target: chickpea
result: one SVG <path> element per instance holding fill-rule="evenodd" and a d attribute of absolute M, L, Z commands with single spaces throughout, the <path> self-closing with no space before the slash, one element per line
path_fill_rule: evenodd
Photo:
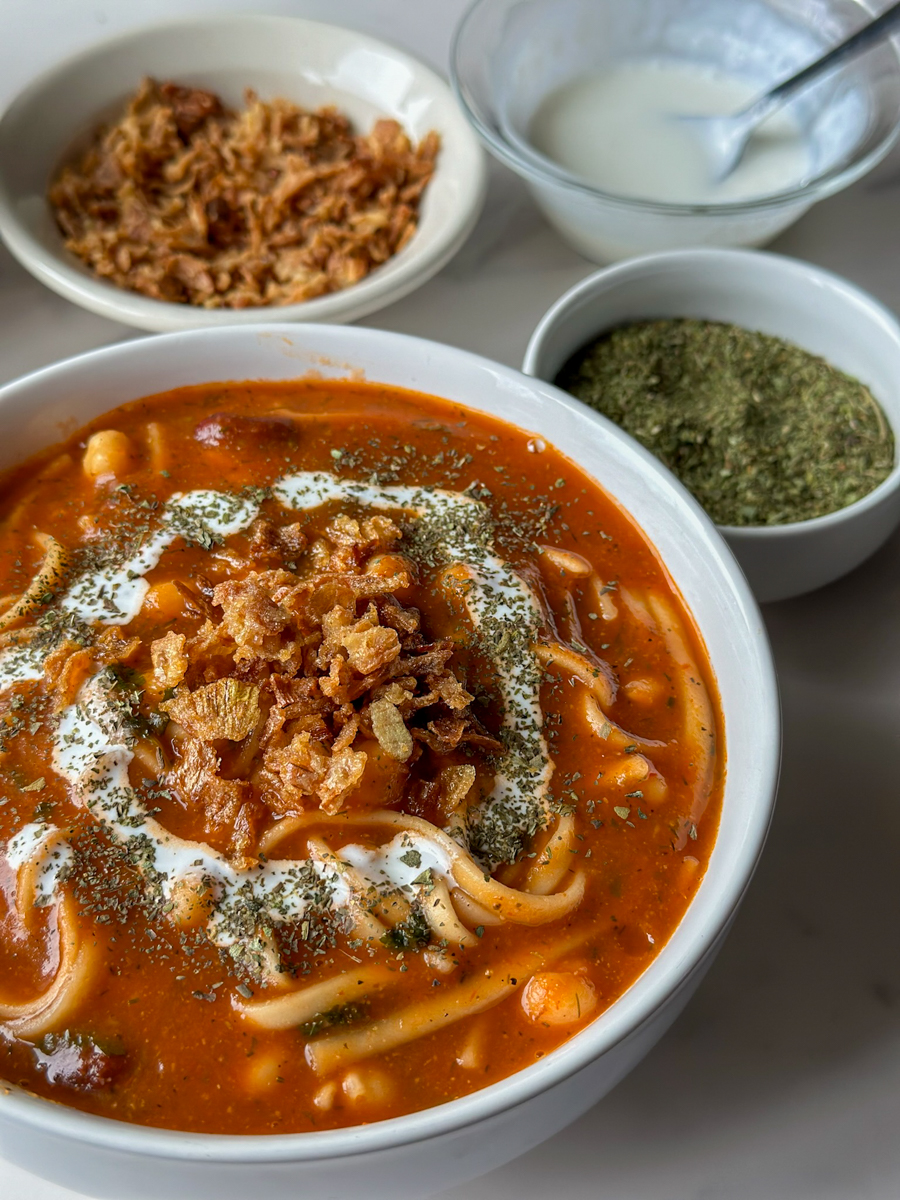
<path fill-rule="evenodd" d="M 313 1105 L 321 1111 L 325 1111 L 330 1110 L 333 1106 L 336 1098 L 337 1086 L 334 1081 L 329 1081 L 321 1086 L 314 1095 L 313 1100 Z"/>
<path fill-rule="evenodd" d="M 699 860 L 695 856 L 685 855 L 679 868 L 677 878 L 677 886 L 682 893 L 687 894 L 691 892 L 697 883 L 701 872 Z"/>
<path fill-rule="evenodd" d="M 134 466 L 137 459 L 137 453 L 131 439 L 119 430 L 102 430 L 92 435 L 86 445 L 82 462 L 85 473 L 91 478 L 98 480 L 111 476 L 117 477 L 125 473 Z"/>
<path fill-rule="evenodd" d="M 383 1071 L 373 1067 L 359 1066 L 347 1072 L 342 1081 L 342 1090 L 346 1098 L 353 1104 L 383 1105 L 393 1099 L 395 1090 L 393 1082 Z"/>
<path fill-rule="evenodd" d="M 653 773 L 640 783 L 643 799 L 648 806 L 656 806 L 661 804 L 667 799 L 667 784 L 665 778 L 657 773 Z"/>
<path fill-rule="evenodd" d="M 245 1077 L 247 1086 L 250 1091 L 256 1093 L 266 1091 L 280 1081 L 283 1064 L 278 1055 L 271 1051 L 256 1054 L 250 1061 Z"/>
<path fill-rule="evenodd" d="M 595 1009 L 598 1002 L 595 988 L 589 980 L 572 972 L 547 972 L 537 972 L 524 987 L 521 999 L 522 1008 L 531 1021 L 548 1025 L 570 1024 L 583 1019 Z"/>
<path fill-rule="evenodd" d="M 650 773 L 650 762 L 640 754 L 632 753 L 611 763 L 604 771 L 604 780 L 621 788 L 630 788 L 647 779 Z"/>

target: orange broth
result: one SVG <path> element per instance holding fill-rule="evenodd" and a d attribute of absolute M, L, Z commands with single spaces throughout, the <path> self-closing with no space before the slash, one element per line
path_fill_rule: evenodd
<path fill-rule="evenodd" d="M 142 874 L 52 764 L 55 711 L 97 667 L 90 644 L 65 643 L 54 668 L 65 676 L 23 682 L 0 692 L 0 1015 L 0 1075 L 43 1096 L 104 1116 L 158 1127 L 232 1134 L 288 1133 L 370 1122 L 439 1104 L 489 1085 L 551 1053 L 620 997 L 671 937 L 706 869 L 716 834 L 724 775 L 724 745 L 715 684 L 699 635 L 655 551 L 632 520 L 586 473 L 537 437 L 457 404 L 385 386 L 309 379 L 290 383 L 220 383 L 180 389 L 122 405 L 3 479 L 0 536 L 0 593 L 11 606 L 42 566 L 50 537 L 66 550 L 69 573 L 85 549 L 150 536 L 169 497 L 196 489 L 261 489 L 296 470 L 327 472 L 346 479 L 471 491 L 494 520 L 493 550 L 530 584 L 543 609 L 542 638 L 574 650 L 611 684 L 613 698 L 600 733 L 584 719 L 588 683 L 559 662 L 544 663 L 540 697 L 552 769 L 544 828 L 523 839 L 517 862 L 475 862 L 517 894 L 527 893 L 552 859 L 552 895 L 583 878 L 584 897 L 562 917 L 540 923 L 489 923 L 459 909 L 468 936 L 453 945 L 421 925 L 435 877 L 411 884 L 401 901 L 410 915 L 398 934 L 382 902 L 367 905 L 388 934 L 367 941 L 333 914 L 268 933 L 281 951 L 279 974 L 262 979 L 191 920 L 178 927 L 164 904 L 146 902 Z M 165 829 L 207 845 L 229 861 L 258 861 L 260 840 L 281 821 L 306 815 L 266 858 L 303 860 L 311 830 L 333 849 L 382 845 L 389 834 L 353 818 L 383 810 L 450 827 L 437 784 L 446 765 L 472 766 L 483 796 L 502 753 L 473 742 L 430 746 L 427 704 L 410 715 L 414 752 L 400 764 L 366 730 L 372 691 L 327 714 L 326 752 L 340 722 L 363 720 L 354 745 L 369 749 L 365 775 L 334 813 L 247 782 L 252 766 L 239 758 L 247 739 L 216 741 L 219 774 L 243 770 L 234 787 L 245 826 L 239 848 L 231 817 L 165 783 L 184 750 L 171 723 L 152 726 L 161 770 L 135 758 L 130 776 Z M 211 546 L 176 538 L 146 576 L 152 590 L 135 619 L 117 627 L 123 639 L 140 639 L 114 667 L 143 719 L 188 685 L 154 691 L 151 645 L 170 632 L 190 638 L 222 617 L 209 588 L 260 570 L 250 528 Z M 449 666 L 473 696 L 468 728 L 504 740 L 503 709 L 490 656 L 470 633 L 464 609 L 408 548 L 405 524 L 403 536 L 390 552 L 412 561 L 413 574 L 392 600 L 360 598 L 353 620 L 370 605 L 419 610 L 423 645 L 455 638 Z M 456 1003 L 466 983 L 476 990 L 507 971 L 508 990 L 478 1011 L 384 1050 L 341 1058 L 340 1037 L 365 1033 L 414 1005 Z M 388 983 L 290 1028 L 266 1029 L 247 1016 L 246 1005 L 372 966 L 384 967 Z M 3 849 L 28 824 L 54 826 L 75 849 L 74 863 L 39 907 L 22 900 L 21 875 Z M 57 912 L 61 897 L 69 897 L 87 972 L 76 997 L 44 1028 L 39 1015 L 20 1035 L 11 1014 L 53 985 L 64 949 Z M 352 502 L 337 501 L 298 514 L 260 491 L 251 494 L 274 529 L 296 522 L 305 549 L 283 550 L 276 569 L 303 577 L 311 554 L 326 555 L 335 513 L 362 514 Z M 88 439 L 100 430 L 117 430 L 129 439 L 115 473 L 91 477 L 83 465 Z M 266 672 L 281 670 L 280 661 L 251 658 L 204 666 L 197 687 L 221 670 L 267 699 Z M 68 582 L 60 579 L 2 633 L 7 650 L 27 638 Z M 705 697 L 713 716 L 701 733 L 708 759 L 705 778 L 686 710 Z M 324 1039 L 337 1044 L 332 1068 L 317 1070 L 308 1049 Z M 197 426 L 214 415 L 213 436 L 198 441 Z M 666 636 L 666 612 L 688 650 Z M 547 559 L 544 546 L 580 557 Z M 371 562 L 352 546 L 359 572 Z"/>

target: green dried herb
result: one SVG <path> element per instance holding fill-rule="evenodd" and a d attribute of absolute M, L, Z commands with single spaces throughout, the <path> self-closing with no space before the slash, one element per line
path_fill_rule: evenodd
<path fill-rule="evenodd" d="M 320 1014 L 311 1020 L 299 1026 L 299 1032 L 305 1039 L 311 1039 L 324 1030 L 340 1025 L 352 1024 L 364 1019 L 367 1011 L 363 1005 L 348 1003 L 333 1008 Z"/>
<path fill-rule="evenodd" d="M 728 525 L 771 525 L 805 520 L 836 511 L 865 496 L 886 478 L 894 466 L 895 440 L 883 411 L 865 386 L 814 355 L 776 338 L 723 323 L 679 319 L 642 322 L 622 327 L 591 342 L 566 362 L 555 382 L 618 424 L 656 455 L 685 484 L 716 522 Z"/>
<path fill-rule="evenodd" d="M 427 944 L 431 938 L 431 929 L 424 915 L 419 907 L 415 906 L 411 910 L 408 917 L 387 931 L 380 940 L 387 948 L 400 951 L 405 950 L 416 950 Z"/>

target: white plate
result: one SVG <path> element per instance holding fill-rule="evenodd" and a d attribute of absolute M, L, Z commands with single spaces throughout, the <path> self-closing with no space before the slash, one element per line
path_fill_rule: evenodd
<path fill-rule="evenodd" d="M 435 73 L 402 51 L 355 31 L 296 18 L 256 16 L 196 18 L 151 26 L 102 43 L 56 66 L 26 88 L 0 119 L 0 236 L 23 266 L 54 291 L 94 313 L 150 331 L 175 331 L 189 328 L 282 321 L 345 322 L 355 320 L 401 298 L 431 277 L 457 252 L 473 228 L 483 204 L 486 180 L 483 152 L 446 85 Z M 212 310 L 154 300 L 98 279 L 66 249 L 46 199 L 48 184 L 68 154 L 101 123 L 118 114 L 145 75 L 212 89 L 228 104 L 239 107 L 248 86 L 265 99 L 281 97 L 310 108 L 333 103 L 365 132 L 377 116 L 394 117 L 416 141 L 434 128 L 442 137 L 436 172 L 424 195 L 417 232 L 401 253 L 348 289 L 298 304 L 238 310 Z"/>

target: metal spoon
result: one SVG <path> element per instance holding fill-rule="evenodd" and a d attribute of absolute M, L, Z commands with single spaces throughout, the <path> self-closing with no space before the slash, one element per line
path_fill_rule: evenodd
<path fill-rule="evenodd" d="M 900 2 L 898 2 L 823 56 L 752 102 L 748 107 L 731 116 L 683 116 L 678 119 L 690 123 L 702 143 L 713 168 L 714 178 L 719 182 L 731 174 L 742 158 L 749 140 L 759 125 L 779 107 L 803 88 L 884 37 L 900 22 Z"/>

